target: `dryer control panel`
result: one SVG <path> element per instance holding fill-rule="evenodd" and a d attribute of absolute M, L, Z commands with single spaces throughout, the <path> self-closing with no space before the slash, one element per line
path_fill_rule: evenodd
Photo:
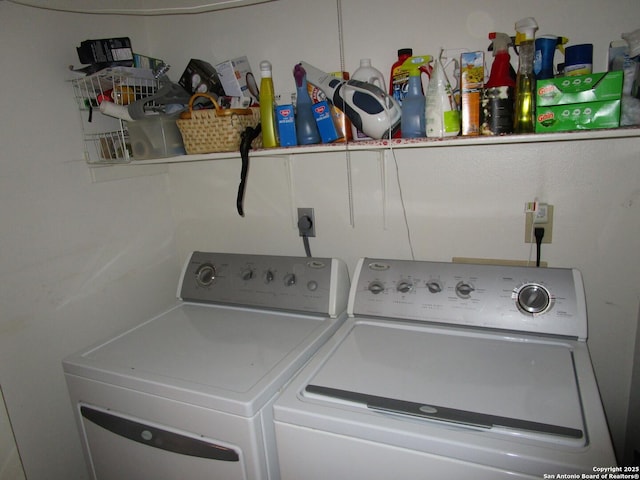
<path fill-rule="evenodd" d="M 338 259 L 259 255 L 200 252 L 196 251 L 192 253 L 185 265 L 178 290 L 178 297 L 185 301 L 287 310 L 323 314 L 335 317 L 346 310 L 349 287 L 349 279 L 348 270 L 345 263 Z"/>
<path fill-rule="evenodd" d="M 457 325 L 555 335 L 586 339 L 587 335 L 586 305 L 581 273 L 574 269 L 520 267 L 364 258 L 358 262 L 350 294 L 348 311 L 351 316 L 369 316 Z"/>

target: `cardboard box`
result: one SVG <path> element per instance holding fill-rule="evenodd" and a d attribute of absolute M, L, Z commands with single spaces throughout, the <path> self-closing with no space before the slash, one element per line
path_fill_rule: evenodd
<path fill-rule="evenodd" d="M 215 68 L 226 95 L 239 97 L 243 96 L 248 97 L 253 99 L 253 96 L 248 88 L 247 81 L 247 74 L 253 75 L 249 62 L 246 56 L 234 59 L 226 61 L 216 65 Z M 255 99 L 257 101 L 260 99 Z"/>
<path fill-rule="evenodd" d="M 205 61 L 197 59 L 191 59 L 189 62 L 178 83 L 190 94 L 199 93 L 210 93 L 216 98 L 224 95 L 224 90 L 221 84 L 215 69 L 211 64 Z"/>
<path fill-rule="evenodd" d="M 623 81 L 623 71 L 618 71 L 607 72 L 542 80 L 537 81 L 536 94 L 536 103 L 537 107 L 556 105 L 563 105 L 590 102 L 617 100 L 621 98 Z"/>
<path fill-rule="evenodd" d="M 294 105 L 290 104 L 280 105 L 276 106 L 276 121 L 278 128 L 280 146 L 284 147 L 297 145 L 297 137 L 295 123 Z"/>
<path fill-rule="evenodd" d="M 538 81 L 536 91 L 536 122 L 535 129 L 536 133 L 605 128 L 618 128 L 620 123 L 621 97 L 622 93 L 623 71 L 617 71 L 551 79 Z"/>
<path fill-rule="evenodd" d="M 621 100 L 617 100 L 600 102 L 589 102 L 565 105 L 545 106 L 536 108 L 536 118 L 535 133 L 541 133 L 576 130 L 607 128 L 615 128 L 619 127 L 620 121 L 620 110 Z"/>
<path fill-rule="evenodd" d="M 76 48 L 80 63 L 85 64 L 105 64 L 129 66 L 133 65 L 133 54 L 131 46 L 131 40 L 127 37 L 114 38 L 82 41 L 80 47 Z"/>
<path fill-rule="evenodd" d="M 325 100 L 313 105 L 312 109 L 321 138 L 323 143 L 330 143 L 340 138 L 341 134 L 336 126 L 334 122 L 334 117 L 329 104 L 326 100 Z"/>
<path fill-rule="evenodd" d="M 461 54 L 460 66 L 461 72 L 460 88 L 461 92 L 461 114 L 462 118 L 461 127 L 461 135 L 479 136 L 481 123 L 480 114 L 481 99 L 484 83 L 484 54 L 481 50 L 476 52 L 466 52 Z"/>

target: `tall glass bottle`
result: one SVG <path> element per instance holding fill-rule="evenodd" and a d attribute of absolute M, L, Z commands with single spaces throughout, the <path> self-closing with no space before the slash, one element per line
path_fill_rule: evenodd
<path fill-rule="evenodd" d="M 261 80 L 259 95 L 261 124 L 263 148 L 270 148 L 278 146 L 278 140 L 276 132 L 275 109 L 275 96 L 272 78 L 272 67 L 270 62 L 266 61 L 260 62 Z"/>
<path fill-rule="evenodd" d="M 516 81 L 514 121 L 514 133 L 530 133 L 534 132 L 535 122 L 535 75 L 533 69 L 533 65 L 535 49 L 535 32 L 539 28 L 534 18 L 528 17 L 517 22 L 515 26 L 517 31 L 516 40 L 516 44 L 519 45 L 519 62 Z"/>

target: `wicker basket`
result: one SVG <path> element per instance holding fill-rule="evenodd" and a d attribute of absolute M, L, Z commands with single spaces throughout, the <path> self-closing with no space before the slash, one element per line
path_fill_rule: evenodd
<path fill-rule="evenodd" d="M 182 137 L 187 154 L 199 154 L 221 152 L 239 151 L 242 132 L 249 126 L 254 127 L 260 122 L 260 108 L 236 109 L 222 109 L 211 95 L 203 93 L 196 93 L 191 98 L 189 104 L 189 111 L 182 114 L 181 118 L 176 121 Z M 193 103 L 197 97 L 206 97 L 215 104 L 215 109 L 209 109 L 193 110 Z M 252 143 L 252 148 L 260 148 L 262 144 L 262 138 L 260 134 Z"/>

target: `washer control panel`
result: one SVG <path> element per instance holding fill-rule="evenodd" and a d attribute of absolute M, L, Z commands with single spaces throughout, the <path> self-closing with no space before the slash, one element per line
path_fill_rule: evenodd
<path fill-rule="evenodd" d="M 346 310 L 349 287 L 349 279 L 347 267 L 343 262 L 337 259 L 219 253 L 197 252 L 192 253 L 185 265 L 178 290 L 178 297 L 185 301 L 216 304 L 224 304 L 327 314 L 335 317 Z"/>
<path fill-rule="evenodd" d="M 353 316 L 370 316 L 517 331 L 565 336 L 586 339 L 587 333 L 586 307 L 582 277 L 576 269 L 523 267 L 364 258 L 358 262 L 350 295 L 348 312 Z"/>

